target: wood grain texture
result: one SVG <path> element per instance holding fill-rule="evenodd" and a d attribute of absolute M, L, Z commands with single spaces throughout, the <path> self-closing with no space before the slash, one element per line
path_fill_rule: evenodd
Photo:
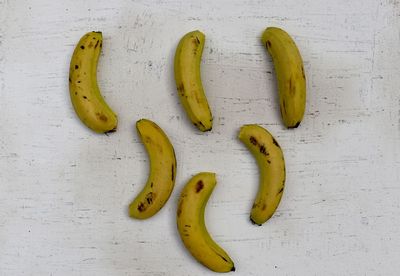
<path fill-rule="evenodd" d="M 235 261 L 237 275 L 397 275 L 400 270 L 400 109 L 400 0 L 312 1 L 226 1 L 144 1 L 101 1 L 0 0 L 0 221 L 0 275 L 214 275 L 199 264 L 187 253 L 178 236 L 175 223 L 176 203 L 183 184 L 198 171 L 216 171 L 218 183 L 205 212 L 209 231 Z M 119 131 L 108 136 L 96 134 L 85 128 L 74 112 L 68 94 L 68 67 L 75 44 L 84 33 L 93 30 L 103 32 L 104 40 L 98 71 L 99 84 L 106 99 L 119 116 Z M 155 121 L 166 131 L 175 147 L 178 162 L 176 188 L 163 210 L 148 221 L 131 220 L 127 214 L 128 204 L 140 190 L 147 177 L 148 163 L 146 153 L 134 129 L 135 120 L 146 117 Z M 287 171 L 286 189 L 276 215 L 262 227 L 253 226 L 248 219 L 258 180 L 256 162 L 236 137 L 239 127 L 246 123 L 258 123 L 268 128 L 281 144 L 285 155 Z M 284 129 L 280 118 L 273 65 L 260 41 L 261 32 L 268 26 L 281 26 L 293 36 L 304 58 L 308 89 L 307 108 L 304 120 L 297 130 Z M 178 100 L 173 75 L 173 57 L 176 45 L 184 33 L 198 28 L 207 35 L 202 67 L 203 84 L 214 116 L 214 127 L 211 133 L 200 133 L 191 125 Z"/>

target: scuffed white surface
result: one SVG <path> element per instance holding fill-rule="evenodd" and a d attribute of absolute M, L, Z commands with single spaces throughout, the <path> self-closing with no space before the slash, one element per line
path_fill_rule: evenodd
<path fill-rule="evenodd" d="M 400 250 L 400 4 L 399 0 L 313 1 L 183 1 L 100 1 L 0 0 L 0 275 L 213 275 L 189 255 L 180 241 L 175 224 L 176 203 L 180 190 L 192 174 L 207 170 L 216 172 L 219 181 L 207 207 L 206 221 L 211 234 L 234 258 L 237 270 L 233 275 L 398 275 Z M 119 116 L 119 131 L 108 136 L 94 134 L 81 124 L 74 112 L 69 99 L 68 84 L 69 61 L 75 44 L 84 33 L 92 30 L 101 30 L 104 36 L 103 51 L 98 68 L 99 82 L 103 94 Z M 127 217 L 127 206 L 141 188 L 147 177 L 148 165 L 146 153 L 134 130 L 134 122 L 141 118 L 148 118 L 155 121 L 166 131 L 175 147 L 178 163 L 176 187 L 164 209 L 149 221 L 136 221 Z M 276 215 L 262 227 L 251 226 L 248 216 L 257 187 L 258 174 L 255 161 L 235 137 L 240 126 L 246 123 L 258 123 L 268 128 L 275 136 L 284 150 L 287 167 L 286 190 Z M 308 84 L 307 112 L 299 129 L 287 130 L 282 127 L 277 100 L 275 78 L 271 61 L 260 41 L 263 28 L 274 25 L 282 27 L 292 34 L 303 56 Z M 203 83 L 214 115 L 214 130 L 208 134 L 199 133 L 189 122 L 178 100 L 173 77 L 173 53 L 182 34 L 195 29 L 201 29 L 207 37 L 202 66 Z"/>

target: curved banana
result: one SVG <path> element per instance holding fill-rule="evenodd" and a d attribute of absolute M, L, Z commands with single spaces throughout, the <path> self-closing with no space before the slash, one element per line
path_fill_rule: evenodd
<path fill-rule="evenodd" d="M 304 115 L 306 102 L 306 81 L 302 59 L 299 51 L 293 39 L 284 30 L 274 27 L 269 27 L 264 32 L 262 36 L 262 41 L 272 58 L 277 76 L 280 104 L 281 115 L 284 123 L 288 128 L 294 128 L 298 127 Z"/>
<path fill-rule="evenodd" d="M 72 56 L 69 73 L 69 86 L 71 101 L 78 116 L 85 125 L 96 132 L 103 133 L 112 132 L 116 130 L 118 121 L 116 115 L 107 104 L 101 95 L 97 82 L 97 66 L 98 60 L 102 46 L 102 32 L 89 32 L 81 38 L 76 47 Z"/>
<path fill-rule="evenodd" d="M 285 182 L 285 164 L 282 151 L 279 145 L 272 135 L 265 129 L 258 125 L 245 125 L 241 127 L 238 137 L 247 147 L 254 156 L 258 164 L 260 173 L 259 188 L 250 215 L 250 220 L 255 224 L 261 225 L 269 219 L 273 215 L 279 204 L 283 193 Z"/>
<path fill-rule="evenodd" d="M 194 32 L 187 33 L 180 41 L 177 47 L 175 55 L 174 65 L 175 79 L 179 96 L 184 108 L 193 124 L 200 130 L 204 132 L 212 129 L 212 116 L 205 93 L 204 92 L 201 80 L 200 69 L 201 58 L 205 41 L 205 35 L 199 31 L 192 31 Z"/>
<path fill-rule="evenodd" d="M 191 254 L 195 258 L 206 267 L 216 272 L 224 272 L 235 271 L 234 263 L 225 251 L 213 241 L 206 228 L 204 220 L 204 213 L 207 202 L 216 184 L 216 178 L 214 173 L 202 172 L 191 178 L 182 191 L 180 197 L 177 212 L 177 225 L 179 233 L 184 244 Z"/>
<path fill-rule="evenodd" d="M 154 215 L 162 208 L 169 198 L 174 187 L 176 172 L 176 160 L 173 147 L 168 138 L 161 128 L 153 122 L 145 119 L 140 119 L 136 124 L 137 131 L 148 153 L 150 161 L 150 173 L 146 185 L 130 205 L 129 208 L 129 215 L 134 218 L 141 219 L 145 219 Z"/>

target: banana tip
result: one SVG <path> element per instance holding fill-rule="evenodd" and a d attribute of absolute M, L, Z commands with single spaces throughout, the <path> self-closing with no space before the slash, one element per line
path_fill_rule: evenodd
<path fill-rule="evenodd" d="M 262 224 L 256 223 L 250 216 L 250 222 L 251 220 L 252 224 L 260 226 L 262 226 Z"/>
<path fill-rule="evenodd" d="M 117 127 L 114 128 L 105 132 L 103 133 L 108 136 L 109 133 L 112 133 L 117 131 Z"/>
<path fill-rule="evenodd" d="M 288 129 L 293 129 L 297 128 L 300 124 L 300 121 L 298 122 L 294 125 L 288 126 Z"/>
<path fill-rule="evenodd" d="M 236 266 L 233 266 L 230 271 L 234 272 L 236 270 L 235 267 Z"/>

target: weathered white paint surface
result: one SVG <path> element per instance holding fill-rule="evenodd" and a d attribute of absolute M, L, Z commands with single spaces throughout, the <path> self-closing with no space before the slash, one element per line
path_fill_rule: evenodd
<path fill-rule="evenodd" d="M 176 202 L 181 189 L 190 176 L 200 171 L 209 170 L 217 173 L 219 183 L 209 202 L 206 218 L 210 232 L 235 260 L 238 275 L 399 275 L 400 263 L 400 6 L 399 0 L 277 1 L 184 1 L 105 1 L 0 0 L 0 270 L 0 275 L 214 275 L 194 260 L 183 247 L 175 227 Z M 73 111 L 68 95 L 68 67 L 74 45 L 84 33 L 93 30 L 104 31 L 104 48 L 98 70 L 100 86 L 110 105 L 118 112 L 120 120 L 118 132 L 108 136 L 94 134 L 82 125 Z M 176 188 L 164 209 L 149 221 L 134 221 L 127 216 L 127 206 L 145 182 L 148 170 L 147 155 L 134 130 L 134 122 L 143 117 L 154 120 L 168 133 L 177 153 L 178 169 Z M 282 127 L 278 109 L 276 87 L 271 61 L 259 39 L 264 28 L 271 25 L 284 27 L 294 37 L 303 55 L 308 81 L 307 113 L 301 127 L 295 130 L 287 130 Z M 253 226 L 247 218 L 257 186 L 258 173 L 254 159 L 235 137 L 240 126 L 246 123 L 260 123 L 271 131 L 283 147 L 287 164 L 287 185 L 281 204 L 275 216 L 262 227 Z M 200 134 L 188 121 L 176 95 L 172 64 L 175 47 L 182 34 L 195 29 L 201 29 L 207 36 L 202 68 L 204 85 L 215 117 L 214 131 Z"/>

